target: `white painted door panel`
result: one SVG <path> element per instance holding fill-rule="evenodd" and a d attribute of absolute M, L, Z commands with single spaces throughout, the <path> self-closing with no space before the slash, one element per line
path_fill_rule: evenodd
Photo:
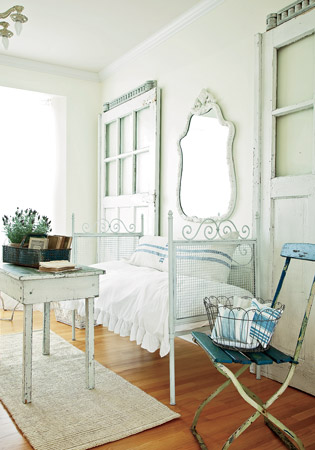
<path fill-rule="evenodd" d="M 262 36 L 261 59 L 261 84 L 262 89 L 260 119 L 261 140 L 260 145 L 261 176 L 260 245 L 260 275 L 261 295 L 265 298 L 272 298 L 279 280 L 284 261 L 280 256 L 282 245 L 287 242 L 305 242 L 315 243 L 315 150 L 314 100 L 315 80 L 315 10 L 311 10 L 303 15 L 267 32 Z M 298 261 L 292 261 L 278 301 L 285 303 L 285 311 L 279 323 L 273 341 L 274 346 L 287 353 L 293 354 L 315 269 L 315 264 Z M 312 311 L 308 328 L 300 357 L 300 364 L 291 384 L 299 389 L 315 394 L 315 311 Z M 282 381 L 287 371 L 286 366 L 274 364 L 263 369 L 263 373 L 274 379 Z"/>
<path fill-rule="evenodd" d="M 159 129 L 160 103 L 159 98 L 160 94 L 158 88 L 154 88 L 142 94 L 103 113 L 100 118 L 99 133 L 99 219 L 110 221 L 115 218 L 121 219 L 126 225 L 134 223 L 140 226 L 140 217 L 144 215 L 144 233 L 149 234 L 158 234 L 159 230 Z"/>

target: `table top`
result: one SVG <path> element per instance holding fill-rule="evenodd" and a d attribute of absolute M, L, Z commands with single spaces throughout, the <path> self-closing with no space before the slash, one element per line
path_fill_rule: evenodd
<path fill-rule="evenodd" d="M 22 281 L 39 279 L 64 278 L 73 278 L 100 275 L 104 274 L 106 272 L 104 270 L 87 266 L 77 265 L 76 269 L 67 271 L 53 272 L 48 272 L 40 271 L 37 269 L 29 267 L 15 265 L 7 263 L 2 263 L 0 266 L 0 273 L 7 275 L 14 279 Z"/>

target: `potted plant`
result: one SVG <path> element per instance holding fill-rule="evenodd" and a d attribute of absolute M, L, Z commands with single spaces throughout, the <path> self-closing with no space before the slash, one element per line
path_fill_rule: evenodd
<path fill-rule="evenodd" d="M 46 236 L 51 230 L 51 222 L 47 216 L 40 216 L 38 212 L 35 210 L 28 208 L 24 210 L 18 207 L 14 215 L 9 217 L 5 215 L 2 218 L 5 233 L 11 244 L 20 245 L 24 238 L 25 244 L 28 240 L 30 235 L 42 236 Z"/>

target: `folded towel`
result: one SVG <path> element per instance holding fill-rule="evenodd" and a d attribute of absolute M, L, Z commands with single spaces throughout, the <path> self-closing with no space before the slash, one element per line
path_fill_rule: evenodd
<path fill-rule="evenodd" d="M 252 307 L 256 309 L 252 322 L 250 330 L 250 336 L 257 339 L 261 344 L 266 349 L 270 341 L 274 332 L 275 327 L 282 314 L 283 309 L 275 309 L 270 307 L 271 303 L 267 304 L 263 304 L 259 303 L 256 299 L 252 299 Z"/>

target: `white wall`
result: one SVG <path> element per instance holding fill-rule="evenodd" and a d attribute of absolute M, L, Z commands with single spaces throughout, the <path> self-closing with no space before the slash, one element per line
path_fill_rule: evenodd
<path fill-rule="evenodd" d="M 96 220 L 97 202 L 97 115 L 101 111 L 100 94 L 100 84 L 96 82 L 86 81 L 27 70 L 0 65 L 0 85 L 3 86 L 35 91 L 58 95 L 66 97 L 66 174 L 67 182 L 65 195 L 66 199 L 66 207 L 67 233 L 71 233 L 71 212 L 75 213 L 79 222 L 86 221 L 92 223 Z M 12 182 L 18 182 L 14 178 L 14 168 L 2 168 L 0 170 L 12 170 Z M 49 161 L 44 161 L 43 170 L 49 170 Z"/>
<path fill-rule="evenodd" d="M 234 145 L 234 157 L 237 177 L 238 195 L 235 212 L 232 218 L 240 225 L 252 223 L 252 174 L 254 110 L 255 33 L 265 32 L 265 22 L 267 14 L 277 11 L 288 4 L 288 0 L 226 0 L 223 4 L 205 15 L 158 46 L 134 59 L 106 78 L 102 86 L 102 102 L 109 101 L 148 80 L 157 80 L 158 86 L 162 88 L 161 183 L 161 234 L 167 234 L 167 213 L 169 209 L 173 210 L 177 230 L 181 223 L 176 207 L 176 193 L 178 157 L 177 142 L 184 130 L 188 114 L 202 88 L 208 88 L 216 98 L 222 109 L 225 119 L 234 122 L 236 129 Z"/>

